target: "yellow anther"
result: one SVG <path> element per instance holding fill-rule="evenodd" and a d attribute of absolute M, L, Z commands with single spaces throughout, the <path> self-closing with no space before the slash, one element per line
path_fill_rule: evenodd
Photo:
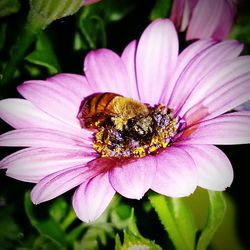
<path fill-rule="evenodd" d="M 140 147 L 136 148 L 133 152 L 136 156 L 141 157 L 147 156 L 146 155 L 146 153 L 144 148 L 143 147 Z"/>
<path fill-rule="evenodd" d="M 157 150 L 157 148 L 155 146 L 151 146 L 149 149 L 149 150 L 151 153 Z"/>

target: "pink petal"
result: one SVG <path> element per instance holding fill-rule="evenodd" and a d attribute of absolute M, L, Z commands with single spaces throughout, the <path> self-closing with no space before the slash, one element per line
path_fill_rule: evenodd
<path fill-rule="evenodd" d="M 115 191 L 112 187 L 109 181 L 108 174 L 102 174 L 95 177 L 89 181 L 84 182 L 75 192 L 73 199 L 73 206 L 77 216 L 84 222 L 90 222 L 96 220 L 102 214 L 109 204 L 113 197 L 115 193 Z"/>
<path fill-rule="evenodd" d="M 184 10 L 185 4 L 188 1 L 184 0 L 174 0 L 172 4 L 172 8 L 171 12 L 170 19 L 175 25 L 178 30 L 181 27 L 182 21 L 183 18 L 182 18 Z"/>
<path fill-rule="evenodd" d="M 61 73 L 48 78 L 47 81 L 48 81 L 61 86 L 58 88 L 62 88 L 68 89 L 69 93 L 75 97 L 70 100 L 73 102 L 77 105 L 82 101 L 83 97 L 87 96 L 93 93 L 93 91 L 92 87 L 88 82 L 84 76 L 76 74 L 65 73 Z"/>
<path fill-rule="evenodd" d="M 174 85 L 173 81 L 175 81 L 175 86 L 173 91 L 171 97 L 170 101 L 168 105 L 172 108 L 178 111 L 179 108 L 181 108 L 185 101 L 192 91 L 197 84 L 210 72 L 218 65 L 224 61 L 238 56 L 242 50 L 243 46 L 239 42 L 235 41 L 227 41 L 216 44 L 210 41 L 201 41 L 194 44 L 198 45 L 189 47 L 181 53 L 178 63 L 187 63 L 181 67 L 178 65 L 182 71 L 176 71 L 173 77 L 170 82 L 170 85 Z M 201 48 L 198 47 L 200 44 Z M 187 62 L 186 60 L 190 58 Z"/>
<path fill-rule="evenodd" d="M 184 144 L 213 144 L 222 145 L 239 144 L 243 144 L 250 143 L 250 112 L 239 112 L 229 113 L 200 123 L 190 127 L 185 131 L 184 135 L 187 134 L 188 136 L 186 139 L 182 138 Z"/>
<path fill-rule="evenodd" d="M 138 88 L 137 83 L 136 77 L 136 73 L 135 58 L 136 54 L 137 42 L 136 41 L 132 41 L 132 42 L 128 44 L 126 48 L 124 50 L 121 57 L 124 63 L 127 70 L 130 81 L 127 83 L 130 84 L 130 88 L 131 96 L 129 97 L 135 98 L 133 99 L 139 100 Z"/>
<path fill-rule="evenodd" d="M 33 189 L 31 193 L 31 198 L 33 203 L 36 204 L 50 200 L 58 196 L 79 185 L 89 179 L 91 175 L 90 171 L 88 171 L 88 168 L 84 167 L 73 167 L 73 168 L 66 170 L 62 170 L 49 175 L 42 179 Z"/>
<path fill-rule="evenodd" d="M 186 37 L 187 40 L 195 39 L 199 39 L 201 38 L 203 39 L 213 37 L 213 34 L 216 29 L 219 25 L 226 25 L 228 24 L 220 23 L 221 19 L 221 17 L 224 13 L 224 9 L 223 9 L 225 0 L 219 0 L 215 1 L 207 0 L 201 0 L 203 1 L 198 1 L 193 11 L 191 19 L 187 30 Z"/>
<path fill-rule="evenodd" d="M 28 148 L 16 152 L 8 156 L 1 160 L 0 164 L 1 168 L 7 168 L 6 174 L 11 177 L 20 180 L 30 182 L 38 182 L 47 175 L 65 169 L 78 165 L 82 165 L 91 160 L 95 158 L 95 154 L 85 153 L 80 150 L 53 149 L 46 148 Z"/>
<path fill-rule="evenodd" d="M 206 120 L 211 119 L 224 113 L 249 100 L 250 96 L 250 73 L 226 83 L 221 87 L 217 89 L 213 92 L 207 95 L 201 102 L 190 109 L 185 115 L 185 119 L 188 125 L 195 123 L 198 120 Z M 207 110 L 204 116 L 198 117 L 197 114 L 201 109 Z"/>
<path fill-rule="evenodd" d="M 84 65 L 84 71 L 87 77 L 88 81 L 93 88 L 95 92 L 112 92 L 126 96 L 130 96 L 129 81 L 129 77 L 127 71 L 123 62 L 119 56 L 110 50 L 106 49 L 100 49 L 95 51 L 90 51 L 85 58 Z"/>
<path fill-rule="evenodd" d="M 176 63 L 178 54 L 178 38 L 174 27 L 171 21 L 166 19 L 165 20 L 159 19 L 150 24 L 143 33 L 139 41 L 137 50 L 136 59 L 136 66 L 138 86 L 139 88 L 140 99 L 144 102 L 152 104 L 158 103 L 161 95 L 164 90 L 169 79 L 172 73 Z"/>
<path fill-rule="evenodd" d="M 242 56 L 237 58 L 233 58 L 232 60 L 228 60 L 219 64 L 212 70 L 200 81 L 192 92 L 190 96 L 186 101 L 181 113 L 183 113 L 195 104 L 200 101 L 210 93 L 211 93 L 225 84 L 227 84 L 233 80 L 236 80 L 248 73 L 249 73 L 250 56 Z M 209 60 L 207 63 L 209 64 Z"/>
<path fill-rule="evenodd" d="M 0 101 L 0 116 L 2 119 L 13 127 L 18 129 L 29 128 L 42 128 L 58 130 L 72 134 L 80 135 L 82 132 L 81 128 L 75 128 L 70 125 L 66 124 L 51 116 L 45 113 L 36 107 L 30 102 L 26 100 L 22 99 L 16 99 L 5 99 Z"/>
<path fill-rule="evenodd" d="M 77 116 L 81 103 L 85 96 L 90 94 L 87 81 L 86 81 L 85 77 L 77 75 L 69 74 L 59 74 L 59 75 L 49 79 L 51 80 L 43 81 L 38 80 L 32 81 L 28 81 L 18 87 L 18 90 L 23 97 L 30 101 L 36 106 L 40 109 L 54 117 L 77 128 L 79 127 L 79 121 L 77 118 Z"/>
<path fill-rule="evenodd" d="M 186 84 L 191 83 L 189 75 L 191 74 L 187 72 L 191 71 L 190 70 L 194 71 L 194 69 L 192 70 L 192 64 L 201 57 L 202 54 L 207 53 L 206 51 L 210 48 L 215 44 L 215 41 L 209 40 L 200 40 L 198 41 L 193 43 L 181 52 L 177 60 L 176 67 L 173 73 L 169 82 L 168 83 L 168 88 L 162 93 L 161 102 L 169 106 L 169 100 L 175 86 L 182 84 L 185 80 Z M 186 76 L 189 78 L 189 81 L 187 81 Z M 199 64 L 197 64 L 195 68 L 196 69 L 197 68 Z M 192 85 L 188 88 L 192 89 Z M 199 73 L 196 75 L 200 77 Z M 191 75 L 193 76 L 194 72 Z"/>
<path fill-rule="evenodd" d="M 120 167 L 116 167 L 110 170 L 109 177 L 111 184 L 115 190 L 123 196 L 133 199 L 141 199 L 145 193 L 150 187 L 155 175 L 156 170 L 156 166 L 155 157 L 148 156 L 144 158 L 140 158 L 122 165 Z"/>
<path fill-rule="evenodd" d="M 157 156 L 157 170 L 156 175 L 152 184 L 151 185 L 151 189 L 159 193 L 172 197 L 181 197 L 190 195 L 195 189 L 197 185 L 197 170 L 193 160 L 185 151 L 179 148 L 172 146 L 162 153 Z"/>
<path fill-rule="evenodd" d="M 242 111 L 246 110 L 244 111 L 250 111 L 250 100 L 248 100 L 248 101 L 236 107 L 235 110 Z"/>
<path fill-rule="evenodd" d="M 197 167 L 198 175 L 198 185 L 204 188 L 215 191 L 222 191 L 226 188 L 230 186 L 233 180 L 233 170 L 230 162 L 224 153 L 216 147 L 212 145 L 189 145 L 181 147 L 191 155 Z"/>
<path fill-rule="evenodd" d="M 102 0 L 83 0 L 83 4 L 86 5 L 88 5 L 96 3 Z"/>
<path fill-rule="evenodd" d="M 221 97 L 217 101 L 225 102 L 227 97 L 223 98 L 222 93 L 224 96 L 224 92 L 228 92 L 229 95 L 235 95 L 235 101 L 232 99 L 234 103 L 232 107 L 226 107 L 226 111 L 239 105 L 245 100 L 245 95 L 250 94 L 246 89 L 244 96 L 240 96 L 237 96 L 237 93 L 232 92 L 232 89 L 236 88 L 238 93 L 239 92 L 243 91 L 242 85 L 247 84 L 248 79 L 250 74 L 249 66 L 250 62 L 250 57 L 246 56 L 241 56 L 241 57 L 226 61 L 221 63 L 217 66 L 204 77 L 195 87 L 190 94 L 181 108 L 178 114 L 182 116 L 190 109 L 193 107 L 193 110 L 199 108 L 203 107 L 208 110 L 210 107 L 204 104 L 215 98 Z M 223 109 L 225 107 L 220 107 Z"/>
<path fill-rule="evenodd" d="M 87 151 L 91 151 L 91 144 L 90 139 L 85 134 L 84 139 L 80 137 L 72 135 L 67 134 L 67 133 L 54 130 L 46 129 L 32 128 L 30 129 L 19 129 L 10 131 L 4 134 L 0 135 L 0 146 L 31 147 L 47 147 L 54 148 L 71 149 L 75 149 Z"/>
<path fill-rule="evenodd" d="M 228 1 L 223 1 L 224 6 L 223 7 L 223 13 L 221 13 L 219 24 L 214 31 L 213 36 L 213 38 L 221 40 L 226 39 L 230 33 L 231 29 L 237 9 L 237 3 L 239 1 L 231 0 L 226 0 Z"/>
<path fill-rule="evenodd" d="M 180 31 L 185 31 L 187 28 L 189 24 L 190 20 L 191 16 L 192 18 L 192 13 L 194 8 L 199 0 L 185 0 L 184 8 L 183 12 L 181 25 L 180 27 Z"/>

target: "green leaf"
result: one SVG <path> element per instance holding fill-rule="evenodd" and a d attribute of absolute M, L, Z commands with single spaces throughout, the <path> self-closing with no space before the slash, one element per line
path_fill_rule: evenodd
<path fill-rule="evenodd" d="M 84 50 L 95 49 L 99 47 L 107 47 L 107 42 L 106 31 L 109 24 L 120 21 L 122 19 L 130 12 L 134 9 L 134 4 L 132 0 L 128 1 L 129 0 L 121 0 L 117 1 L 109 0 L 104 0 L 106 1 L 101 1 L 97 4 L 90 5 L 85 7 L 80 11 L 80 15 L 78 17 L 78 30 L 74 38 L 74 46 L 75 50 L 83 49 Z"/>
<path fill-rule="evenodd" d="M 124 232 L 124 240 L 123 244 L 119 246 L 119 244 L 120 244 L 118 240 L 116 242 L 117 244 L 115 249 L 118 250 L 137 249 L 157 250 L 161 250 L 162 248 L 153 241 L 150 240 L 143 237 L 136 236 L 130 232 Z"/>
<path fill-rule="evenodd" d="M 126 231 L 124 231 L 124 240 L 122 245 L 121 242 L 119 235 L 116 235 L 115 244 L 115 250 L 127 250 L 128 248 L 135 249 L 140 249 L 157 250 L 161 249 L 161 247 L 155 243 L 155 242 L 145 238 L 140 233 L 136 224 L 136 218 L 134 212 L 134 208 L 131 209 L 130 217 L 128 223 L 128 225 Z"/>
<path fill-rule="evenodd" d="M 109 21 L 110 22 L 118 21 L 122 19 L 133 10 L 134 7 L 132 3 L 133 3 L 133 1 L 123 0 L 116 1 L 110 0 L 105 0 L 107 1 L 103 1 L 103 3 L 101 3 L 105 5 L 105 20 Z"/>
<path fill-rule="evenodd" d="M 106 36 L 105 25 L 104 21 L 101 17 L 101 14 L 98 8 L 94 6 L 88 6 L 82 10 L 78 20 L 78 31 L 75 36 L 74 47 L 76 49 L 80 49 L 80 48 L 84 50 L 95 49 L 98 47 L 106 47 L 106 40 L 107 40 Z"/>
<path fill-rule="evenodd" d="M 50 41 L 46 35 L 44 31 L 43 33 L 40 34 L 36 43 L 36 47 L 34 51 L 25 58 L 28 61 L 34 64 L 46 67 L 49 70 L 50 74 L 55 74 L 59 72 L 60 71 L 60 67 L 52 46 Z"/>
<path fill-rule="evenodd" d="M 121 248 L 121 241 L 119 235 L 117 234 L 115 238 L 115 250 L 120 250 Z"/>
<path fill-rule="evenodd" d="M 190 249 L 190 250 L 194 249 L 196 228 L 194 224 L 193 218 L 191 213 L 185 203 L 183 199 L 168 198 L 165 196 L 154 193 L 149 193 L 149 199 L 151 203 L 159 217 L 160 220 L 177 250 L 186 250 Z"/>
<path fill-rule="evenodd" d="M 188 249 L 195 249 L 195 237 L 197 229 L 194 223 L 193 215 L 183 199 L 181 198 L 173 198 L 169 200 L 172 207 L 173 214 L 176 220 L 176 223 L 178 227 L 180 232 L 183 236 L 186 243 L 188 247 Z"/>
<path fill-rule="evenodd" d="M 157 0 L 155 5 L 150 14 L 150 19 L 153 20 L 157 19 L 158 18 L 164 18 L 168 17 L 169 13 L 171 9 L 172 4 L 172 0 Z"/>
<path fill-rule="evenodd" d="M 117 203 L 116 206 L 113 207 L 113 209 L 111 209 L 110 218 L 112 223 L 116 228 L 121 229 L 125 228 L 128 224 L 130 220 L 131 212 L 131 207 L 126 204 L 121 204 Z"/>
<path fill-rule="evenodd" d="M 136 223 L 136 219 L 134 213 L 134 208 L 132 208 L 131 211 L 131 213 L 129 221 L 128 228 L 129 232 L 130 232 L 136 236 L 142 237 L 137 227 Z"/>
<path fill-rule="evenodd" d="M 60 249 L 61 246 L 56 242 L 52 240 L 50 240 L 52 239 L 46 236 L 41 236 L 37 238 L 36 239 L 35 241 L 32 249 L 35 250 L 53 250 Z"/>
<path fill-rule="evenodd" d="M 58 197 L 54 202 L 50 208 L 49 209 L 49 214 L 54 218 L 56 222 L 60 223 L 65 217 L 66 216 L 69 209 L 69 207 L 67 203 L 62 197 Z"/>
<path fill-rule="evenodd" d="M 67 242 L 66 241 L 66 235 L 57 222 L 52 217 L 48 215 L 46 216 L 40 217 L 36 214 L 36 210 L 33 204 L 31 203 L 30 198 L 30 193 L 26 191 L 25 196 L 25 208 L 26 212 L 31 224 L 34 226 L 41 235 L 49 238 L 61 247 L 60 249 L 63 249 Z"/>
<path fill-rule="evenodd" d="M 107 245 L 108 237 L 112 237 L 113 238 L 115 237 L 112 225 L 108 223 L 94 223 L 92 224 L 82 224 L 84 225 L 88 227 L 88 228 L 84 233 L 82 239 L 78 242 L 74 242 L 74 250 L 83 250 L 81 249 L 88 250 L 98 250 L 102 245 L 102 247 Z"/>
<path fill-rule="evenodd" d="M 209 197 L 209 206 L 207 222 L 205 227 L 202 231 L 197 244 L 197 250 L 202 250 L 207 249 L 207 248 L 211 242 L 212 238 L 213 238 L 214 234 L 221 223 L 223 219 L 226 209 L 226 205 L 225 201 L 221 192 L 218 192 L 208 191 Z"/>
<path fill-rule="evenodd" d="M 223 221 L 216 232 L 213 238 L 212 243 L 212 247 L 217 250 L 231 249 L 238 250 L 243 250 L 243 247 L 239 239 L 237 223 L 238 215 L 236 208 L 237 208 L 235 203 L 231 196 L 227 195 L 227 193 L 223 194 L 227 206 Z M 227 239 L 226 241 L 224 240 Z"/>
<path fill-rule="evenodd" d="M 30 0 L 30 8 L 29 17 L 34 25 L 37 25 L 44 29 L 51 23 L 56 20 L 61 18 L 64 17 L 75 14 L 82 6 L 83 2 L 82 0 L 73 0 L 75 1 L 69 0 Z"/>
<path fill-rule="evenodd" d="M 18 0 L 1 0 L 0 3 L 0 17 L 2 17 L 10 15 L 19 11 L 20 7 L 20 4 Z"/>

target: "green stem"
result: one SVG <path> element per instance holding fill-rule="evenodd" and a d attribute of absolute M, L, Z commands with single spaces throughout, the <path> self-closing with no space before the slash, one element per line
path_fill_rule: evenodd
<path fill-rule="evenodd" d="M 4 68 L 2 78 L 0 83 L 0 87 L 2 87 L 9 83 L 13 77 L 15 73 L 17 65 L 21 62 L 30 46 L 35 40 L 37 36 L 42 30 L 43 29 L 45 24 L 43 19 L 36 16 L 38 18 L 33 18 L 35 17 L 34 13 L 30 12 L 26 23 L 21 32 L 19 36 L 12 47 L 11 51 L 11 55 L 9 60 Z"/>
<path fill-rule="evenodd" d="M 165 197 L 161 195 L 153 194 L 149 194 L 149 199 L 156 212 L 158 215 L 161 222 L 168 233 L 170 238 L 172 241 L 174 245 L 176 250 L 188 250 L 189 248 L 187 244 L 186 243 L 184 238 L 179 230 L 178 225 L 174 216 L 171 211 L 172 210 L 169 203 Z"/>
<path fill-rule="evenodd" d="M 70 210 L 67 216 L 63 221 L 61 224 L 62 227 L 65 231 L 73 222 L 74 220 L 75 222 L 76 217 L 75 212 L 72 210 Z"/>

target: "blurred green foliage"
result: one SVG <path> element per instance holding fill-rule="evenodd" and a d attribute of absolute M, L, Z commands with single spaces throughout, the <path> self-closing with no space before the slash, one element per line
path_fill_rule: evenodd
<path fill-rule="evenodd" d="M 0 3 L 0 17 L 4 17 L 12 14 L 18 12 L 20 8 L 20 4 L 18 0 L 1 0 Z"/>

